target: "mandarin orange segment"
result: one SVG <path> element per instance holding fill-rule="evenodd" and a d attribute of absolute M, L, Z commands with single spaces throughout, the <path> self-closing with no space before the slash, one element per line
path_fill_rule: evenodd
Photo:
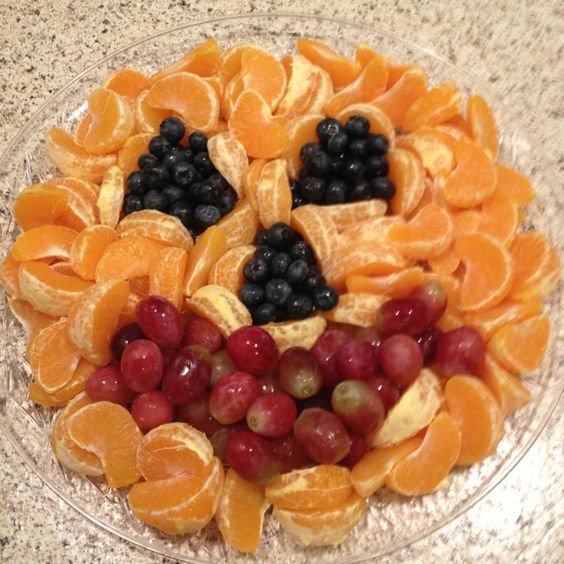
<path fill-rule="evenodd" d="M 416 266 L 414 267 L 409 267 L 401 271 L 387 275 L 377 276 L 351 275 L 346 278 L 346 287 L 348 292 L 352 293 L 356 292 L 383 295 L 393 298 L 407 297 L 413 289 L 422 283 L 423 279 L 423 271 L 421 267 Z"/>
<path fill-rule="evenodd" d="M 386 241 L 408 258 L 422 260 L 438 256 L 450 246 L 453 238 L 453 223 L 448 212 L 439 206 L 431 204 L 422 208 L 414 217 L 404 224 L 391 226 L 386 235 Z"/>
<path fill-rule="evenodd" d="M 116 163 L 116 158 L 115 154 L 94 155 L 87 152 L 85 148 L 75 143 L 73 139 L 63 130 L 58 128 L 53 128 L 47 133 L 46 144 L 47 152 L 57 168 L 65 175 L 79 177 L 96 183 L 100 182 L 106 169 Z"/>
<path fill-rule="evenodd" d="M 67 330 L 70 340 L 73 344 L 88 361 L 97 366 L 105 366 L 111 360 L 110 342 L 115 330 L 120 312 L 127 302 L 129 291 L 129 283 L 114 277 L 91 286 L 88 290 L 83 293 L 80 300 L 75 301 L 70 309 L 67 322 Z"/>
<path fill-rule="evenodd" d="M 460 93 L 456 85 L 451 82 L 444 82 L 434 87 L 425 94 L 416 100 L 406 111 L 402 124 L 403 129 L 408 132 L 427 126 L 431 127 L 445 122 L 459 113 L 461 108 L 461 98 Z"/>
<path fill-rule="evenodd" d="M 486 153 L 493 162 L 497 156 L 498 148 L 498 137 L 495 119 L 490 108 L 484 98 L 479 95 L 473 95 L 468 98 L 467 105 L 467 119 L 473 141 L 477 143 Z"/>
<path fill-rule="evenodd" d="M 243 80 L 240 74 L 236 74 L 227 84 L 223 92 L 220 107 L 222 117 L 226 120 L 230 119 L 238 99 L 244 89 Z"/>
<path fill-rule="evenodd" d="M 378 96 L 384 93 L 386 87 L 388 75 L 388 63 L 384 58 L 375 53 L 372 59 L 363 69 L 359 75 L 355 80 L 328 99 L 324 106 L 324 110 L 327 115 L 333 117 L 337 115 L 345 108 L 352 104 L 359 103 L 369 102 Z"/>
<path fill-rule="evenodd" d="M 243 270 L 246 264 L 254 255 L 256 248 L 252 245 L 241 245 L 228 250 L 214 262 L 209 271 L 208 278 L 208 284 L 214 284 L 223 286 L 236 295 L 244 281 L 244 277 Z"/>
<path fill-rule="evenodd" d="M 329 545 L 334 546 L 345 540 L 355 526 L 360 522 L 366 511 L 366 501 L 354 492 L 347 500 L 327 509 L 307 510 L 300 511 L 278 508 L 274 508 L 273 514 L 287 534 L 298 544 L 304 546 L 320 546 Z"/>
<path fill-rule="evenodd" d="M 34 184 L 24 189 L 17 197 L 14 203 L 12 212 L 16 221 L 23 231 L 46 224 L 52 224 L 68 209 L 69 201 L 69 197 L 68 193 L 58 190 L 47 184 Z"/>
<path fill-rule="evenodd" d="M 13 315 L 23 327 L 28 338 L 28 342 L 31 344 L 34 337 L 38 334 L 40 330 L 57 321 L 57 318 L 43 313 L 36 310 L 26 301 L 12 297 L 8 301 L 8 306 Z"/>
<path fill-rule="evenodd" d="M 78 235 L 76 231 L 62 226 L 52 225 L 44 225 L 39 227 L 33 228 L 18 236 L 12 247 L 11 256 L 14 260 L 20 262 L 38 260 L 48 258 L 57 258 L 62 259 L 69 258 L 71 246 Z"/>
<path fill-rule="evenodd" d="M 189 72 L 179 72 L 160 79 L 152 85 L 147 94 L 146 101 L 151 107 L 161 110 L 168 110 L 177 114 L 191 129 L 206 132 L 211 131 L 217 124 L 219 116 L 219 101 L 216 93 L 212 86 L 202 78 Z"/>
<path fill-rule="evenodd" d="M 323 115 L 309 114 L 288 121 L 286 125 L 289 138 L 289 143 L 281 155 L 281 157 L 285 160 L 289 178 L 297 178 L 302 165 L 300 154 L 301 147 L 305 144 L 311 142 L 318 142 L 316 130 L 317 124 L 323 119 Z"/>
<path fill-rule="evenodd" d="M 139 480 L 140 474 L 136 466 L 136 454 L 142 435 L 129 411 L 120 405 L 105 401 L 101 401 L 83 407 L 68 418 L 67 424 L 69 437 L 81 448 L 97 456 L 101 462 L 109 486 L 113 488 L 120 488 L 133 484 Z"/>
<path fill-rule="evenodd" d="M 508 323 L 497 330 L 489 340 L 487 347 L 492 356 L 505 368 L 516 373 L 525 373 L 534 371 L 541 365 L 548 346 L 550 334 L 550 321 L 546 315 L 539 315 L 517 322 Z"/>
<path fill-rule="evenodd" d="M 395 130 L 393 124 L 382 110 L 375 106 L 367 103 L 356 103 L 348 106 L 341 111 L 336 115 L 336 119 L 344 125 L 350 116 L 359 115 L 366 118 L 370 124 L 370 133 L 375 134 L 381 134 L 386 136 L 391 146 L 395 144 Z"/>
<path fill-rule="evenodd" d="M 320 464 L 314 467 L 295 470 L 280 475 L 266 487 L 265 492 L 266 497 L 275 508 L 280 508 L 294 510 L 324 509 L 329 508 L 347 500 L 353 491 L 349 469 L 340 466 L 325 464 Z"/>
<path fill-rule="evenodd" d="M 419 65 L 413 64 L 396 64 L 391 62 L 389 66 L 388 81 L 387 86 L 387 90 L 390 90 L 402 77 L 408 73 L 412 73 L 425 75 L 425 69 Z"/>
<path fill-rule="evenodd" d="M 361 67 L 363 69 L 376 57 L 380 57 L 380 55 L 369 45 L 365 43 L 361 43 L 356 47 L 354 55 L 354 59 Z"/>
<path fill-rule="evenodd" d="M 448 475 L 459 457 L 461 449 L 461 432 L 456 421 L 447 412 L 441 412 L 436 416 L 427 429 L 421 445 L 395 465 L 386 478 L 386 487 L 404 495 L 420 495 L 433 492 Z"/>
<path fill-rule="evenodd" d="M 422 197 L 425 189 L 425 176 L 422 162 L 417 155 L 409 151 L 402 149 L 394 149 L 388 152 L 387 156 L 389 167 L 389 172 L 388 176 L 396 188 L 395 194 L 390 202 L 391 211 L 395 214 L 405 216 L 415 209 Z"/>
<path fill-rule="evenodd" d="M 73 177 L 60 177 L 56 178 L 53 178 L 46 181 L 46 185 L 62 186 L 68 188 L 73 193 L 83 198 L 95 206 L 100 190 L 100 186 L 93 182 L 84 179 Z"/>
<path fill-rule="evenodd" d="M 186 275 L 186 269 L 188 262 L 188 253 L 183 249 L 176 247 L 171 247 L 162 250 L 151 264 L 149 275 L 150 286 L 149 293 L 152 295 L 158 295 L 165 298 L 174 305 L 177 309 L 181 310 L 183 301 L 184 283 Z M 134 278 L 129 284 L 133 287 Z"/>
<path fill-rule="evenodd" d="M 127 99 L 130 103 L 134 101 L 141 92 L 147 89 L 150 85 L 149 79 L 142 73 L 136 69 L 128 68 L 121 68 L 110 74 L 103 84 L 103 88 L 110 90 Z"/>
<path fill-rule="evenodd" d="M 71 247 L 69 257 L 70 265 L 74 271 L 82 278 L 86 280 L 95 280 L 96 267 L 108 246 L 117 241 L 118 237 L 116 231 L 112 228 L 105 225 L 97 225 L 84 229 L 75 239 Z"/>
<path fill-rule="evenodd" d="M 465 271 L 461 287 L 460 308 L 465 311 L 480 311 L 499 304 L 509 293 L 512 287 L 514 270 L 512 257 L 502 244 L 492 237 L 483 233 L 477 232 L 475 233 L 464 233 L 458 236 L 455 241 L 455 251 L 465 266 Z"/>
<path fill-rule="evenodd" d="M 131 213 L 120 221 L 117 227 L 117 233 L 120 238 L 136 236 L 140 236 L 152 239 L 166 246 L 175 246 L 186 249 L 188 251 L 193 247 L 193 240 L 190 234 L 178 218 L 156 210 L 147 209 L 137 212 Z"/>
<path fill-rule="evenodd" d="M 321 207 L 322 212 L 330 216 L 339 232 L 343 232 L 355 225 L 382 217 L 386 213 L 387 207 L 386 201 L 373 199 L 368 201 L 340 204 L 327 205 Z"/>
<path fill-rule="evenodd" d="M 460 454 L 456 463 L 464 466 L 479 462 L 494 452 L 503 434 L 503 427 L 504 421 L 502 412 L 493 394 L 481 380 L 472 376 L 464 375 L 458 375 L 450 378 L 446 383 L 444 392 L 447 408 L 452 417 L 459 425 L 461 432 Z"/>
<path fill-rule="evenodd" d="M 19 270 L 18 279 L 21 297 L 26 300 L 37 310 L 48 315 L 57 316 L 67 315 L 73 302 L 81 296 L 83 292 L 91 286 L 91 282 L 85 281 L 78 277 L 61 274 L 45 263 L 38 261 L 22 262 Z"/>
<path fill-rule="evenodd" d="M 384 112 L 394 126 L 399 127 L 402 123 L 406 113 L 410 106 L 427 93 L 427 79 L 425 74 L 421 72 L 406 72 L 384 93 L 374 99 L 371 103 L 375 105 Z"/>
<path fill-rule="evenodd" d="M 248 43 L 242 43 L 229 48 L 222 52 L 218 71 L 218 75 L 223 82 L 227 83 L 236 75 L 241 72 L 241 61 L 243 53 L 247 51 L 264 51 L 263 49 L 255 45 Z"/>
<path fill-rule="evenodd" d="M 529 403 L 532 399 L 532 394 L 525 386 L 520 379 L 503 368 L 491 355 L 487 353 L 478 368 L 478 374 L 481 378 L 488 386 L 498 401 L 504 416 L 507 416 Z"/>
<path fill-rule="evenodd" d="M 96 88 L 88 98 L 88 110 L 92 120 L 83 141 L 84 149 L 92 155 L 103 155 L 114 152 L 121 148 L 126 140 L 134 132 L 135 122 L 133 113 L 127 100 L 115 92 L 105 88 Z"/>
<path fill-rule="evenodd" d="M 163 120 L 172 115 L 173 111 L 166 109 L 160 109 L 152 107 L 148 102 L 147 97 L 148 99 L 149 90 L 147 89 L 138 96 L 133 106 L 133 109 L 135 121 L 135 128 L 138 133 L 146 132 L 153 133 L 158 133 L 160 124 Z"/>
<path fill-rule="evenodd" d="M 228 250 L 227 240 L 224 231 L 215 224 L 204 231 L 204 233 L 199 237 L 190 253 L 189 253 L 184 283 L 184 295 L 188 297 L 192 296 L 198 289 L 207 284 L 209 272 L 214 263 Z"/>
<path fill-rule="evenodd" d="M 115 228 L 119 221 L 125 194 L 125 179 L 123 170 L 117 165 L 108 168 L 103 177 L 100 187 L 100 191 L 97 203 L 100 221 L 100 224 Z"/>
<path fill-rule="evenodd" d="M 256 189 L 263 169 L 267 162 L 265 159 L 254 159 L 246 169 L 242 179 L 242 185 L 244 196 L 254 210 L 258 210 L 258 206 L 256 196 Z"/>
<path fill-rule="evenodd" d="M 273 120 L 271 112 L 267 102 L 257 91 L 250 89 L 243 91 L 239 96 L 229 119 L 229 129 L 243 145 L 249 157 L 271 159 L 278 157 L 283 153 L 289 142 L 289 136 L 283 124 Z"/>
<path fill-rule="evenodd" d="M 71 438 L 68 432 L 68 422 L 71 416 L 78 412 L 83 408 L 92 404 L 92 402 L 86 392 L 82 392 L 69 402 L 67 406 L 60 412 L 55 421 L 51 438 L 51 443 L 56 457 L 60 464 L 65 467 L 86 476 L 102 476 L 104 473 L 101 460 L 94 454 L 78 446 Z"/>
<path fill-rule="evenodd" d="M 345 87 L 356 79 L 361 72 L 361 68 L 359 64 L 344 57 L 323 43 L 312 39 L 301 38 L 296 41 L 297 51 L 315 65 L 318 66 L 329 74 L 334 87 L 338 90 Z"/>
<path fill-rule="evenodd" d="M 421 437 L 413 437 L 393 446 L 385 448 L 376 448 L 371 450 L 364 455 L 360 461 L 355 464 L 351 471 L 351 481 L 355 490 L 360 496 L 365 498 L 371 496 L 384 485 L 386 478 L 395 465 L 414 451 L 421 445 L 422 441 Z"/>
<path fill-rule="evenodd" d="M 124 280 L 130 279 L 139 276 L 146 276 L 149 274 L 151 263 L 165 247 L 163 244 L 147 237 L 133 235 L 121 238 L 107 246 L 96 266 L 95 274 L 95 278 L 98 282 L 104 280 L 114 277 L 118 277 Z"/>
<path fill-rule="evenodd" d="M 256 192 L 258 211 L 260 222 L 266 230 L 277 222 L 290 223 L 292 204 L 292 195 L 284 161 L 281 159 L 276 159 L 269 162 L 263 167 L 262 172 L 257 185 Z"/>
<path fill-rule="evenodd" d="M 209 156 L 213 164 L 220 173 L 235 190 L 239 198 L 243 196 L 242 186 L 242 182 L 244 174 L 249 164 L 247 156 L 244 147 L 231 132 L 226 131 L 215 135 L 209 139 L 207 145 Z"/>
<path fill-rule="evenodd" d="M 89 226 L 95 225 L 98 221 L 96 205 L 90 198 L 86 198 L 83 192 L 76 187 L 64 184 L 52 184 L 52 190 L 64 193 L 68 196 L 68 204 L 67 209 L 58 216 L 55 222 L 60 225 L 79 231 Z"/>
<path fill-rule="evenodd" d="M 291 55 L 281 60 L 282 64 L 285 68 L 288 80 L 286 91 L 284 95 L 275 111 L 276 115 L 282 116 L 286 119 L 291 119 L 304 114 L 312 98 L 318 82 L 318 75 L 317 68 L 313 65 L 304 57 L 300 55 Z"/>
<path fill-rule="evenodd" d="M 13 259 L 12 255 L 8 254 L 2 261 L 0 264 L 0 284 L 6 293 L 13 298 L 22 298 L 19 286 L 19 277 L 20 263 Z"/>
<path fill-rule="evenodd" d="M 332 309 L 322 314 L 327 320 L 339 323 L 345 323 L 357 326 L 364 327 L 376 326 L 378 319 L 378 312 L 380 307 L 388 298 L 378 294 L 369 293 L 349 292 L 340 296 L 338 304 Z"/>
<path fill-rule="evenodd" d="M 459 140 L 454 147 L 454 154 L 457 167 L 447 176 L 443 191 L 444 198 L 451 205 L 462 208 L 471 208 L 481 204 L 491 197 L 495 190 L 495 169 L 485 152 L 475 144 L 464 140 Z"/>
<path fill-rule="evenodd" d="M 350 242 L 362 242 L 371 241 L 379 246 L 385 240 L 387 233 L 392 226 L 405 224 L 401 216 L 388 215 L 380 217 L 354 224 L 354 223 L 341 232 L 343 239 Z M 346 204 L 347 206 L 354 204 Z"/>
<path fill-rule="evenodd" d="M 276 343 L 279 350 L 282 353 L 289 348 L 298 346 L 309 350 L 323 333 L 327 326 L 327 322 L 325 318 L 320 315 L 315 315 L 306 319 L 280 322 L 273 322 L 262 326 L 263 329 L 269 333 Z"/>
<path fill-rule="evenodd" d="M 73 139 L 75 143 L 81 146 L 84 146 L 84 140 L 87 134 L 92 122 L 92 117 L 90 114 L 86 114 L 77 124 L 73 134 Z"/>
<path fill-rule="evenodd" d="M 217 225 L 224 233 L 226 238 L 227 244 L 230 249 L 243 245 L 248 245 L 253 242 L 259 223 L 259 216 L 248 199 L 243 198 L 236 204 L 234 209 L 222 218 Z"/>
<path fill-rule="evenodd" d="M 259 544 L 262 534 L 264 515 L 269 506 L 264 494 L 264 486 L 247 481 L 238 475 L 233 469 L 229 468 L 226 474 L 222 495 L 215 517 L 218 527 L 225 542 L 240 552 L 249 553 L 255 551 Z"/>
<path fill-rule="evenodd" d="M 286 92 L 287 80 L 286 73 L 282 65 L 274 55 L 262 50 L 254 49 L 243 51 L 241 57 L 241 75 L 244 89 L 252 89 L 259 93 L 267 103 L 273 112 Z"/>
<path fill-rule="evenodd" d="M 218 285 L 209 284 L 198 289 L 187 302 L 188 309 L 200 316 L 205 318 L 214 323 L 225 338 L 226 338 L 238 328 L 252 324 L 251 316 L 248 310 L 235 294 L 223 287 Z"/>
<path fill-rule="evenodd" d="M 329 73 L 319 67 L 315 67 L 316 73 L 316 85 L 308 102 L 306 108 L 303 113 L 306 114 L 318 114 L 323 113 L 323 107 L 326 102 L 334 93 L 333 84 Z"/>
<path fill-rule="evenodd" d="M 141 155 L 149 152 L 148 148 L 149 142 L 153 136 L 150 132 L 145 132 L 130 136 L 126 141 L 118 153 L 117 164 L 123 171 L 123 173 L 126 178 L 133 172 L 139 170 L 138 160 Z"/>
<path fill-rule="evenodd" d="M 531 203 L 534 199 L 534 191 L 529 180 L 524 176 L 520 174 L 516 171 L 508 167 L 501 164 L 494 165 L 496 178 L 495 189 L 495 195 L 498 197 L 504 197 L 516 203 L 521 206 Z"/>

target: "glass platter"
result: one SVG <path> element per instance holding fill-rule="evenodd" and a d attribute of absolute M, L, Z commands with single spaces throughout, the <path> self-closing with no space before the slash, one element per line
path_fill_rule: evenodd
<path fill-rule="evenodd" d="M 33 405 L 26 392 L 32 375 L 25 357 L 24 331 L 10 313 L 3 292 L 0 298 L 0 420 L 2 430 L 31 469 L 63 500 L 93 522 L 116 535 L 161 555 L 189 562 L 236 562 L 243 561 L 296 562 L 349 562 L 371 559 L 387 554 L 428 535 L 464 512 L 500 483 L 528 451 L 544 427 L 562 394 L 563 384 L 556 371 L 561 333 L 562 292 L 560 286 L 547 303 L 553 326 L 550 350 L 540 370 L 524 378 L 534 397 L 533 402 L 506 421 L 506 431 L 496 453 L 480 464 L 452 472 L 450 487 L 419 498 L 404 498 L 384 490 L 371 498 L 367 516 L 344 543 L 334 548 L 303 549 L 294 544 L 280 529 L 275 519 L 267 518 L 260 547 L 254 555 L 245 557 L 226 547 L 213 523 L 199 534 L 175 538 L 160 534 L 134 518 L 128 509 L 125 491 L 111 491 L 102 480 L 91 480 L 60 467 L 52 454 L 49 439 L 54 410 Z M 139 41 L 106 57 L 77 76 L 42 106 L 13 140 L 0 157 L 1 257 L 5 256 L 18 232 L 10 212 L 15 197 L 24 186 L 58 175 L 46 153 L 44 140 L 50 127 L 73 128 L 85 113 L 87 94 L 118 67 L 133 67 L 150 74 L 179 57 L 192 47 L 210 37 L 216 37 L 222 49 L 243 42 L 256 43 L 279 55 L 294 50 L 296 37 L 304 36 L 321 40 L 350 56 L 359 42 L 368 43 L 384 55 L 398 62 L 415 63 L 426 68 L 431 84 L 450 79 L 458 85 L 463 95 L 478 92 L 485 96 L 493 107 L 501 137 L 499 161 L 510 165 L 532 178 L 538 197 L 530 209 L 525 228 L 543 230 L 557 243 L 562 224 L 556 212 L 563 204 L 562 190 L 544 177 L 538 154 L 514 117 L 519 108 L 507 109 L 475 78 L 432 52 L 390 33 L 359 24 L 330 18 L 292 14 L 257 14 L 226 17 L 190 23 Z"/>

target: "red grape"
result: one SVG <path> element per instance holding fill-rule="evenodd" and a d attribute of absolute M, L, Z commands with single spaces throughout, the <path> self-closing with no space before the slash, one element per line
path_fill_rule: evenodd
<path fill-rule="evenodd" d="M 413 289 L 409 296 L 409 297 L 417 299 L 423 302 L 429 314 L 429 323 L 435 323 L 445 312 L 447 305 L 447 294 L 443 286 L 437 283 L 425 283 L 427 284 L 420 285 Z"/>
<path fill-rule="evenodd" d="M 374 431 L 380 427 L 384 419 L 385 411 L 383 403 L 376 393 L 366 382 L 359 380 L 344 380 L 335 387 L 332 394 L 332 407 L 335 414 L 345 425 L 348 429 L 355 433 L 365 435 Z"/>
<path fill-rule="evenodd" d="M 225 448 L 225 455 L 228 463 L 240 476 L 249 481 L 261 484 L 269 484 L 280 472 L 281 465 L 271 446 L 267 440 L 249 431 L 238 430 L 232 433 L 228 439 Z"/>
<path fill-rule="evenodd" d="M 294 432 L 297 442 L 308 457 L 320 464 L 335 464 L 344 458 L 350 452 L 351 440 L 342 422 L 332 412 L 319 408 L 310 408 L 304 410 L 298 417 L 294 425 Z"/>
<path fill-rule="evenodd" d="M 333 386 L 340 381 L 335 364 L 335 354 L 340 347 L 351 338 L 343 331 L 338 329 L 329 329 L 317 339 L 311 350 L 311 352 L 318 362 L 322 373 L 324 386 Z"/>
<path fill-rule="evenodd" d="M 284 392 L 284 390 L 276 377 L 272 375 L 268 375 L 260 378 L 257 378 L 257 382 L 259 386 L 259 390 L 261 394 L 267 394 L 271 393 Z"/>
<path fill-rule="evenodd" d="M 242 430 L 248 431 L 248 427 L 246 426 L 246 422 L 242 422 L 232 425 L 222 426 L 212 434 L 210 441 L 214 450 L 214 455 L 220 459 L 225 466 L 227 462 L 225 455 L 225 447 L 228 439 L 235 431 Z"/>
<path fill-rule="evenodd" d="M 473 374 L 477 366 L 483 358 L 485 351 L 485 344 L 483 339 L 477 331 L 467 326 L 463 326 L 447 332 L 439 339 L 436 347 L 435 358 L 439 368 L 439 372 L 444 376 L 451 376 L 457 374 Z"/>
<path fill-rule="evenodd" d="M 306 466 L 311 462 L 299 445 L 293 433 L 289 433 L 271 441 L 271 446 L 281 465 L 281 473 L 289 472 L 292 470 L 302 468 Z"/>
<path fill-rule="evenodd" d="M 209 394 L 205 394 L 203 397 L 187 404 L 176 408 L 176 419 L 186 423 L 205 433 L 210 434 L 215 432 L 221 428 L 221 424 L 211 416 L 209 409 Z"/>
<path fill-rule="evenodd" d="M 234 331 L 227 340 L 226 348 L 231 358 L 240 370 L 245 370 L 256 376 L 263 376 L 268 374 L 275 368 L 279 355 L 278 347 L 273 339 L 264 329 L 254 326 L 247 326 Z"/>
<path fill-rule="evenodd" d="M 399 389 L 383 376 L 375 375 L 365 381 L 376 393 L 381 399 L 386 411 L 389 411 L 399 398 L 400 397 L 400 393 Z"/>
<path fill-rule="evenodd" d="M 250 406 L 259 394 L 259 386 L 254 376 L 245 372 L 238 371 L 230 374 L 222 378 L 212 390 L 210 396 L 209 407 L 211 415 L 217 420 L 224 425 L 234 423 L 244 419 Z"/>
<path fill-rule="evenodd" d="M 368 446 L 365 439 L 362 435 L 350 434 L 351 442 L 351 446 L 349 454 L 339 463 L 351 469 L 352 469 L 356 463 L 360 461 L 368 449 Z"/>
<path fill-rule="evenodd" d="M 383 342 L 380 353 L 380 359 L 382 368 L 387 378 L 394 384 L 402 389 L 408 387 L 418 376 L 423 366 L 423 355 L 421 349 L 416 341 L 410 336 L 403 334 L 398 334 L 390 337 Z"/>
<path fill-rule="evenodd" d="M 222 335 L 214 324 L 205 318 L 193 318 L 186 323 L 184 331 L 183 345 L 201 345 L 213 353 L 220 349 L 223 341 Z"/>
<path fill-rule="evenodd" d="M 202 347 L 195 345 L 181 348 L 169 362 L 166 368 L 163 379 L 163 391 L 173 404 L 177 406 L 182 406 L 199 399 L 204 396 L 211 377 L 211 358 L 208 351 Z"/>
<path fill-rule="evenodd" d="M 421 348 L 425 365 L 431 362 L 434 361 L 437 344 L 443 334 L 441 330 L 434 326 L 431 326 L 415 338 Z"/>
<path fill-rule="evenodd" d="M 141 330 L 146 337 L 163 348 L 176 348 L 181 345 L 183 334 L 183 328 L 180 314 L 173 304 L 166 299 L 159 296 L 150 296 L 140 301 L 136 308 L 136 320 Z"/>
<path fill-rule="evenodd" d="M 301 399 L 314 396 L 321 388 L 323 381 L 321 370 L 318 362 L 313 354 L 302 348 L 298 347 L 292 347 L 284 352 L 280 357 L 277 368 L 278 376 L 281 387 L 294 398 Z"/>
<path fill-rule="evenodd" d="M 339 376 L 339 380 L 356 379 L 365 379 L 374 374 L 378 366 L 378 360 L 376 352 L 374 348 L 369 342 L 353 340 L 342 345 L 336 353 L 335 365 Z"/>
<path fill-rule="evenodd" d="M 370 343 L 374 348 L 378 358 L 381 344 L 383 340 L 382 336 L 379 330 L 375 327 L 355 327 L 355 329 L 353 332 L 353 339 L 360 341 L 365 341 Z"/>
<path fill-rule="evenodd" d="M 149 391 L 157 388 L 161 381 L 163 374 L 163 368 L 164 360 L 160 349 L 155 343 L 146 339 L 140 339 L 132 342 L 126 347 L 122 355 L 121 362 L 121 369 L 122 377 L 126 385 L 132 390 L 139 393 Z"/>
<path fill-rule="evenodd" d="M 277 438 L 287 433 L 291 430 L 297 415 L 297 411 L 296 404 L 290 396 L 284 393 L 271 393 L 259 395 L 252 403 L 247 412 L 246 419 L 250 430 L 262 436 L 269 438 Z"/>
<path fill-rule="evenodd" d="M 114 335 L 111 342 L 111 350 L 114 358 L 119 362 L 124 351 L 128 344 L 135 340 L 146 338 L 145 337 L 136 323 L 132 323 L 125 326 L 118 330 Z"/>
<path fill-rule="evenodd" d="M 429 314 L 425 305 L 421 300 L 413 298 L 393 298 L 386 302 L 380 307 L 379 316 L 379 328 L 384 334 L 389 335 L 397 334 L 401 333 L 409 335 L 416 335 L 421 333 L 429 326 Z"/>
<path fill-rule="evenodd" d="M 133 401 L 131 410 L 132 416 L 141 431 L 145 433 L 156 427 L 173 421 L 174 413 L 174 407 L 164 393 L 158 390 L 153 390 L 138 395 Z"/>
<path fill-rule="evenodd" d="M 86 384 L 86 392 L 92 401 L 108 401 L 125 406 L 131 402 L 136 395 L 124 382 L 120 369 L 117 366 L 109 365 L 103 368 L 100 368 L 91 374 Z"/>
<path fill-rule="evenodd" d="M 214 353 L 211 358 L 212 366 L 211 378 L 210 383 L 212 387 L 216 385 L 219 380 L 228 374 L 236 371 L 237 369 L 226 350 L 222 349 Z"/>

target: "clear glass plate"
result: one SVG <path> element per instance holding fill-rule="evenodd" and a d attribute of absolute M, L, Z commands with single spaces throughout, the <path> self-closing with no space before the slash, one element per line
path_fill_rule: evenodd
<path fill-rule="evenodd" d="M 87 479 L 60 467 L 52 454 L 49 439 L 54 410 L 35 406 L 28 398 L 27 389 L 31 376 L 25 353 L 23 330 L 8 311 L 4 294 L 0 298 L 0 421 L 5 434 L 33 471 L 63 500 L 93 522 L 121 537 L 164 556 L 190 562 L 236 562 L 248 559 L 273 562 L 349 562 L 373 558 L 389 553 L 431 533 L 458 516 L 490 491 L 512 470 L 538 437 L 562 394 L 563 382 L 555 370 L 559 351 L 562 293 L 560 287 L 546 304 L 553 323 L 552 344 L 542 368 L 536 373 L 526 376 L 524 381 L 534 394 L 534 402 L 506 421 L 506 433 L 495 454 L 480 464 L 453 472 L 450 487 L 420 498 L 404 498 L 383 490 L 371 498 L 367 516 L 348 539 L 336 548 L 305 549 L 298 547 L 282 532 L 274 519 L 267 517 L 263 539 L 255 555 L 246 558 L 225 546 L 213 523 L 200 534 L 175 538 L 160 534 L 134 518 L 127 508 L 126 492 L 110 490 L 102 481 Z M 516 119 L 520 108 L 506 108 L 481 84 L 464 70 L 457 68 L 431 51 L 390 33 L 359 24 L 323 17 L 288 14 L 258 14 L 226 17 L 188 24 L 139 41 L 105 58 L 76 77 L 40 108 L 0 157 L 0 178 L 2 226 L 1 253 L 5 256 L 18 232 L 10 212 L 14 198 L 23 187 L 57 174 L 46 153 L 44 141 L 47 131 L 55 125 L 71 131 L 85 112 L 87 94 L 118 67 L 135 67 L 150 74 L 209 37 L 215 37 L 223 48 L 242 42 L 256 43 L 280 55 L 293 50 L 296 38 L 304 36 L 321 40 L 350 56 L 359 42 L 367 43 L 394 61 L 421 64 L 434 84 L 448 78 L 458 84 L 463 94 L 480 92 L 489 100 L 497 117 L 501 138 L 500 161 L 512 165 L 532 178 L 538 194 L 526 224 L 526 229 L 537 229 L 549 234 L 556 242 L 562 229 L 558 211 L 563 205 L 562 189 L 544 178 L 537 144 L 530 143 Z"/>

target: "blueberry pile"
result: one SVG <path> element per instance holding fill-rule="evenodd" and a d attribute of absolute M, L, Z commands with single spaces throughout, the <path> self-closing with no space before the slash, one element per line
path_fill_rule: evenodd
<path fill-rule="evenodd" d="M 307 318 L 315 310 L 328 311 L 338 304 L 338 294 L 333 288 L 327 285 L 316 264 L 316 259 L 312 248 L 303 239 L 300 234 L 284 223 L 278 222 L 266 230 L 258 231 L 255 240 L 257 249 L 253 258 L 249 260 L 244 269 L 245 282 L 241 287 L 239 292 L 240 300 L 250 309 L 255 326 L 275 321 Z"/>
<path fill-rule="evenodd" d="M 329 118 L 321 120 L 315 129 L 320 143 L 306 143 L 301 147 L 300 156 L 303 166 L 299 173 L 299 181 L 295 179 L 291 181 L 294 208 L 309 203 L 324 205 L 336 204 L 374 199 L 391 199 L 396 191 L 393 183 L 387 178 L 388 166 L 386 155 L 389 145 L 388 140 L 383 134 L 369 134 L 370 123 L 364 116 L 352 115 L 343 126 L 335 119 Z"/>
<path fill-rule="evenodd" d="M 228 213 L 234 208 L 237 196 L 234 190 L 217 170 L 211 161 L 207 149 L 207 138 L 202 132 L 194 132 L 189 135 L 187 148 L 179 144 L 185 134 L 185 126 L 179 118 L 168 117 L 160 125 L 160 135 L 152 138 L 149 144 L 149 153 L 142 154 L 138 160 L 139 170 L 131 173 L 126 180 L 129 192 L 124 201 L 123 210 L 125 215 L 145 209 L 152 209 L 161 211 L 178 218 L 194 236 L 198 235 L 210 226 L 216 224 L 222 216 Z"/>

